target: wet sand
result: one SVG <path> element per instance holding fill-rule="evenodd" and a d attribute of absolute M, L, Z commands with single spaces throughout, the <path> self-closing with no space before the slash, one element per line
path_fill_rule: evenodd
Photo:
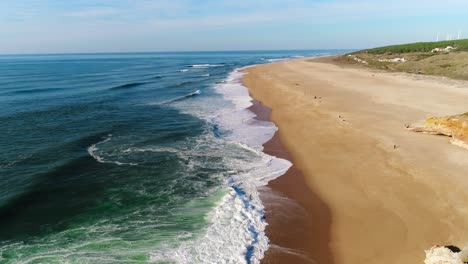
<path fill-rule="evenodd" d="M 292 160 L 295 166 L 285 175 L 271 182 L 261 193 L 266 208 L 267 232 L 272 244 L 262 263 L 422 263 L 425 250 L 434 245 L 457 245 L 463 247 L 468 241 L 468 212 L 465 208 L 468 203 L 468 151 L 451 145 L 448 138 L 415 133 L 405 130 L 405 124 L 421 120 L 431 115 L 447 115 L 466 112 L 468 93 L 467 82 L 453 82 L 440 78 L 425 77 L 348 68 L 303 59 L 248 68 L 243 79 L 253 98 L 272 110 L 270 118 L 279 128 L 279 133 L 264 146 L 267 153 Z M 263 119 L 268 117 L 268 109 L 257 106 L 252 107 Z"/>
<path fill-rule="evenodd" d="M 331 222 L 329 209 L 312 190 L 307 187 L 303 174 L 294 164 L 284 175 L 270 182 L 267 187 L 261 189 L 261 198 L 266 209 L 265 214 L 268 224 L 266 231 L 271 245 L 264 258 L 262 263 L 334 263 L 328 245 L 330 238 L 330 226 Z M 273 138 L 264 145 L 264 152 L 270 155 L 289 160 L 293 162 L 291 155 L 281 143 L 279 135 L 280 131 L 277 131 Z M 257 114 L 257 119 L 266 121 L 270 120 L 271 110 L 254 100 L 252 106 L 248 109 Z M 286 228 L 288 232 L 275 232 Z M 312 237 L 316 239 L 308 239 Z"/>

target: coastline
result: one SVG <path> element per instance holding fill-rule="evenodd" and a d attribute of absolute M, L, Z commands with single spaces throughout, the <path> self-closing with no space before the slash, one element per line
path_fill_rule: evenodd
<path fill-rule="evenodd" d="M 329 210 L 316 194 L 307 187 L 304 176 L 300 170 L 293 164 L 285 174 L 269 182 L 267 186 L 260 190 L 260 197 L 265 207 L 265 218 L 267 222 L 266 233 L 270 241 L 270 246 L 261 262 L 270 264 L 279 263 L 334 263 L 328 245 L 330 238 L 330 230 L 331 218 Z M 293 163 L 293 158 L 280 140 L 280 131 L 277 131 L 273 137 L 263 145 L 263 152 L 269 155 L 288 160 Z M 257 115 L 255 119 L 263 121 L 270 121 L 271 110 L 256 100 L 252 100 L 252 106 L 247 109 Z M 277 232 L 286 226 L 289 232 Z M 307 239 L 313 236 L 313 240 Z"/>
<path fill-rule="evenodd" d="M 262 263 L 283 263 L 299 253 L 310 258 L 302 258 L 302 263 L 382 263 L 421 263 L 424 259 L 424 250 L 436 245 L 464 245 L 468 240 L 465 220 L 468 215 L 462 207 L 468 200 L 467 195 L 462 191 L 468 184 L 464 177 L 468 171 L 468 167 L 463 161 L 468 158 L 468 153 L 449 144 L 448 139 L 412 133 L 404 129 L 405 122 L 414 122 L 432 114 L 448 114 L 460 112 L 468 98 L 468 92 L 441 81 L 435 83 L 423 78 L 415 79 L 408 75 L 353 69 L 302 59 L 257 66 L 246 69 L 243 81 L 253 99 L 272 109 L 271 116 L 261 113 L 258 118 L 268 118 L 278 126 L 279 131 L 272 140 L 265 144 L 265 152 L 292 160 L 295 166 L 286 174 L 270 182 L 267 189 L 260 193 L 266 209 L 267 234 L 272 244 Z M 288 203 L 297 205 L 304 213 L 288 212 Z M 278 148 L 279 138 L 289 152 Z M 253 109 L 255 113 L 263 112 L 254 105 Z"/>

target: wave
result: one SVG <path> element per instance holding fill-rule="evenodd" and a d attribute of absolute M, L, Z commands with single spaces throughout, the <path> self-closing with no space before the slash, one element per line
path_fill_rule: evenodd
<path fill-rule="evenodd" d="M 219 64 L 193 64 L 195 65 L 191 65 L 188 67 L 195 68 L 202 68 L 217 67 L 221 67 L 225 65 Z"/>
<path fill-rule="evenodd" d="M 190 70 L 186 69 L 182 69 L 178 71 L 182 72 L 188 72 Z"/>
<path fill-rule="evenodd" d="M 186 97 L 191 97 L 196 95 L 200 95 L 201 93 L 201 91 L 199 90 L 197 90 L 185 96 Z"/>
<path fill-rule="evenodd" d="M 202 94 L 201 90 L 198 90 L 194 91 L 185 95 L 172 99 L 164 101 L 158 104 L 167 104 L 178 101 L 193 97 Z"/>
<path fill-rule="evenodd" d="M 209 77 L 211 75 L 209 74 L 204 74 L 199 76 L 203 77 Z"/>
<path fill-rule="evenodd" d="M 187 85 L 194 84 L 194 82 L 192 81 L 183 81 L 185 82 L 181 82 L 171 86 L 169 87 L 172 88 L 179 87 Z"/>
<path fill-rule="evenodd" d="M 215 85 L 215 91 L 223 96 L 225 100 L 220 100 L 219 105 L 212 101 L 205 101 L 209 105 L 203 113 L 197 108 L 197 112 L 193 112 L 193 106 L 186 106 L 188 113 L 194 114 L 206 120 L 210 120 L 215 125 L 208 128 L 213 137 L 210 144 L 220 145 L 225 144 L 229 145 L 221 148 L 229 152 L 221 154 L 215 152 L 213 156 L 222 156 L 226 171 L 226 194 L 208 216 L 209 225 L 203 236 L 196 239 L 183 242 L 179 247 L 156 251 L 151 254 L 151 261 L 164 261 L 180 263 L 212 263 L 215 259 L 228 263 L 259 263 L 269 246 L 269 241 L 266 235 L 265 230 L 267 224 L 264 217 L 264 208 L 259 195 L 259 188 L 266 185 L 269 181 L 284 174 L 292 164 L 288 161 L 271 156 L 263 153 L 263 144 L 273 137 L 278 128 L 272 123 L 255 119 L 256 115 L 247 109 L 252 103 L 248 92 L 241 82 L 242 72 L 238 69 L 231 73 L 224 82 Z"/>
<path fill-rule="evenodd" d="M 191 85 L 197 83 L 193 81 L 185 81 L 183 82 L 178 83 L 171 85 L 170 85 L 165 88 L 172 89 L 173 89 L 186 86 Z"/>
<path fill-rule="evenodd" d="M 175 153 L 179 153 L 177 152 L 181 151 L 175 148 L 167 147 L 148 147 L 144 148 L 130 147 L 132 148 L 128 148 L 122 151 L 124 153 L 144 152 L 162 152 Z"/>
<path fill-rule="evenodd" d="M 92 193 L 96 194 L 100 191 L 102 187 L 99 182 L 90 177 L 76 178 L 84 168 L 88 169 L 93 166 L 88 156 L 79 156 L 73 158 L 64 160 L 52 165 L 44 171 L 39 172 L 27 180 L 26 185 L 9 186 L 10 194 L 3 195 L 0 200 L 0 225 L 2 228 L 0 231 L 0 241 L 16 240 L 33 236 L 42 235 L 44 231 L 42 227 L 47 226 L 51 230 L 58 231 L 67 226 L 67 220 L 63 218 L 62 212 L 57 213 L 57 210 L 66 210 L 67 217 L 72 218 L 70 214 L 77 214 L 89 205 L 86 200 L 83 204 L 80 196 Z M 24 255 L 16 255 L 12 260 L 24 260 L 30 254 L 36 254 L 29 251 Z M 1 256 L 6 257 L 4 243 L 0 248 Z M 11 263 L 8 260 L 11 255 L 5 259 L 0 257 L 0 263 Z M 76 181 L 80 181 L 80 186 L 88 186 L 85 188 L 76 188 Z M 32 216 L 34 219 L 34 224 L 30 221 Z M 80 199 L 75 198 L 79 195 Z"/>
<path fill-rule="evenodd" d="M 266 59 L 266 61 L 271 63 L 273 62 L 277 62 L 289 60 L 289 58 L 276 58 L 272 59 Z"/>
<path fill-rule="evenodd" d="M 35 88 L 33 89 L 29 89 L 12 91 L 3 93 L 2 94 L 6 95 L 25 94 L 44 93 L 58 91 L 66 89 L 67 88 Z"/>
<path fill-rule="evenodd" d="M 253 218 L 248 225 L 244 235 L 249 238 L 245 244 L 246 248 L 245 255 L 247 263 L 259 263 L 263 256 L 269 245 L 268 239 L 265 232 L 266 223 L 264 217 L 263 205 L 259 197 L 258 188 L 265 185 L 271 180 L 283 175 L 289 168 L 292 164 L 286 160 L 277 158 L 263 153 L 263 144 L 272 138 L 277 131 L 277 127 L 271 122 L 256 120 L 256 115 L 246 108 L 251 106 L 252 99 L 247 89 L 242 83 L 241 79 L 244 74 L 238 69 L 231 73 L 228 77 L 225 83 L 216 86 L 218 92 L 222 94 L 224 98 L 233 103 L 234 107 L 232 112 L 223 114 L 219 122 L 222 129 L 227 129 L 234 132 L 225 138 L 225 139 L 258 156 L 259 160 L 254 164 L 248 172 L 235 174 L 230 179 L 231 186 L 236 190 L 236 194 L 245 204 L 243 211 L 248 215 Z"/>
<path fill-rule="evenodd" d="M 269 246 L 269 242 L 265 232 L 265 228 L 267 224 L 264 218 L 263 204 L 260 199 L 258 189 L 266 185 L 271 180 L 283 175 L 292 165 L 289 161 L 271 156 L 263 153 L 263 144 L 272 138 L 277 131 L 277 127 L 271 122 L 257 120 L 255 114 L 248 109 L 252 104 L 252 99 L 247 89 L 242 83 L 241 77 L 245 74 L 241 71 L 246 67 L 231 72 L 225 82 L 215 86 L 216 91 L 233 104 L 230 110 L 222 113 L 216 120 L 219 125 L 219 129 L 223 131 L 231 131 L 231 133 L 225 134 L 224 139 L 234 145 L 239 149 L 246 151 L 253 157 L 257 157 L 255 162 L 248 164 L 242 164 L 242 168 L 248 167 L 248 170 L 235 172 L 227 179 L 237 199 L 241 201 L 243 206 L 239 213 L 247 215 L 249 220 L 245 221 L 242 227 L 245 259 L 247 263 L 259 263 Z M 228 202 L 225 206 L 230 207 L 234 205 Z M 223 231 L 228 233 L 233 231 Z"/>
<path fill-rule="evenodd" d="M 149 83 L 147 82 L 135 82 L 133 83 L 129 83 L 117 86 L 110 88 L 110 90 L 116 90 L 127 89 L 136 87 L 141 86 Z"/>
<path fill-rule="evenodd" d="M 98 146 L 104 144 L 112 139 L 112 134 L 109 134 L 107 138 L 101 141 L 90 146 L 87 150 L 90 156 L 100 163 L 112 163 L 120 166 L 122 165 L 126 165 L 135 166 L 139 164 L 133 163 L 127 163 L 116 161 L 110 161 L 99 155 L 97 153 L 99 149 Z"/>

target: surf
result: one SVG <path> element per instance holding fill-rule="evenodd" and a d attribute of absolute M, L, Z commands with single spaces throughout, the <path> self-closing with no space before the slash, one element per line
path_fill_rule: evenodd
<path fill-rule="evenodd" d="M 221 67 L 225 65 L 219 64 L 196 64 L 188 66 L 191 68 L 204 68 L 217 67 Z"/>
<path fill-rule="evenodd" d="M 242 66 L 267 62 L 260 60 L 262 54 L 217 52 L 208 56 L 204 53 L 132 54 L 105 54 L 36 56 L 6 59 L 0 65 L 0 72 L 6 73 L 0 79 L 2 90 L 9 91 L 63 87 L 63 91 L 38 95 L 24 96 L 19 94 L 1 97 L 3 109 L 0 120 L 6 133 L 0 134 L 3 151 L 0 156 L 0 180 L 7 182 L 0 191 L 1 197 L 8 197 L 7 219 L 0 232 L 13 240 L 4 240 L 0 247 L 0 262 L 87 262 L 92 263 L 121 262 L 218 263 L 259 263 L 269 246 L 269 241 L 265 233 L 267 221 L 259 192 L 271 180 L 282 174 L 290 164 L 264 153 L 262 145 L 278 130 L 271 122 L 260 122 L 247 108 L 251 105 L 249 93 L 242 84 Z M 288 54 L 267 53 L 272 57 L 281 58 Z M 46 78 L 36 81 L 38 70 Z M 14 73 L 15 77 L 4 77 Z"/>
<path fill-rule="evenodd" d="M 242 74 L 240 69 L 236 69 L 222 82 L 213 86 L 215 92 L 221 95 L 225 103 L 218 107 L 214 104 L 196 115 L 214 124 L 207 128 L 212 138 L 214 146 L 219 145 L 220 151 L 227 152 L 223 154 L 217 152 L 217 148 L 208 150 L 215 156 L 223 156 L 224 162 L 228 165 L 225 178 L 225 194 L 216 206 L 208 216 L 209 225 L 203 235 L 196 239 L 182 243 L 178 248 L 170 249 L 166 252 L 156 251 L 151 255 L 151 259 L 156 261 L 174 261 L 178 263 L 189 263 L 193 262 L 212 263 L 217 259 L 234 263 L 259 263 L 269 246 L 265 230 L 267 224 L 264 217 L 264 208 L 259 196 L 259 188 L 266 185 L 269 181 L 284 174 L 291 165 L 289 161 L 277 158 L 263 153 L 263 143 L 272 138 L 277 129 L 273 122 L 257 121 L 254 114 L 247 109 L 251 104 L 251 98 L 247 90 L 241 83 Z M 198 95 L 196 90 L 186 96 L 193 96 Z M 213 250 L 221 246 L 222 250 Z M 232 241 L 231 237 L 239 237 Z M 183 109 L 184 105 L 178 106 Z"/>

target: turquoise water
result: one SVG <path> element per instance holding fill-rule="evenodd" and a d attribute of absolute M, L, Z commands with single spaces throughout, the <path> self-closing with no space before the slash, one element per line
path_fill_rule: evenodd
<path fill-rule="evenodd" d="M 234 263 L 257 263 L 269 245 L 264 233 L 263 210 L 256 189 L 288 168 L 288 163 L 261 153 L 261 144 L 277 130 L 272 123 L 255 121 L 253 114 L 246 110 L 250 99 L 239 81 L 241 74 L 235 70 L 248 65 L 268 62 L 272 60 L 340 52 L 336 51 L 271 51 L 265 52 L 138 53 L 134 54 L 0 55 L 0 123 L 2 127 L 0 161 L 0 263 L 218 263 L 224 261 Z"/>

